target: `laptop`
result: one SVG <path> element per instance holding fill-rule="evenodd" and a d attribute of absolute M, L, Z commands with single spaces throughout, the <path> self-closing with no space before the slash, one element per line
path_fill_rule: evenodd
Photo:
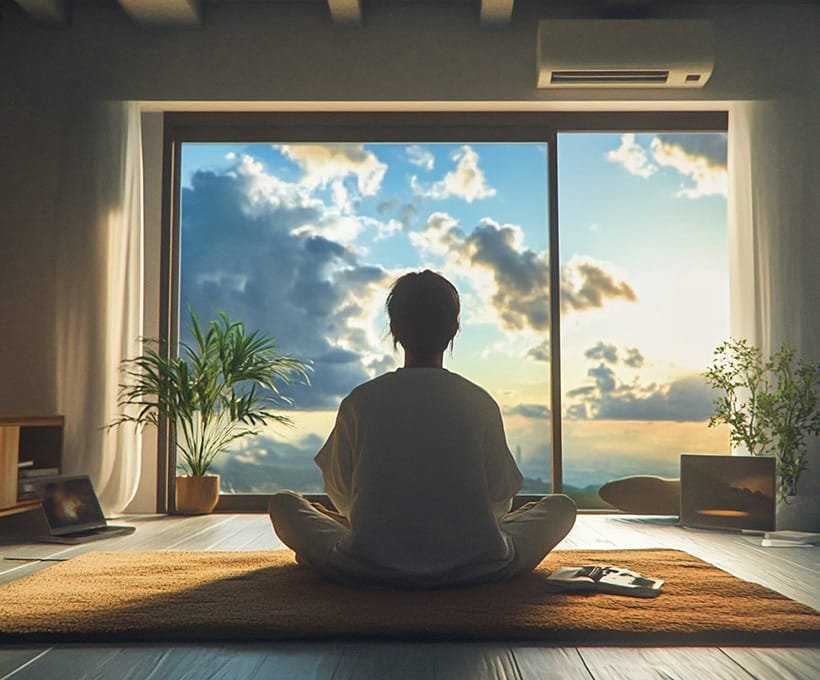
<path fill-rule="evenodd" d="M 38 478 L 26 480 L 26 484 L 31 486 L 32 490 L 41 501 L 43 510 L 49 526 L 50 535 L 38 537 L 37 541 L 54 543 L 73 544 L 96 540 L 133 533 L 136 527 L 108 525 L 88 475 L 75 475 Z"/>
<path fill-rule="evenodd" d="M 740 456 L 709 454 L 681 454 L 681 504 L 680 525 L 697 528 L 763 532 L 775 530 L 775 458 L 766 456 Z"/>

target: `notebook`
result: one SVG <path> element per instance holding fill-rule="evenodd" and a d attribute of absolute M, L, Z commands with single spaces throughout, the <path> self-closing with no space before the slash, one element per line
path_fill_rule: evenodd
<path fill-rule="evenodd" d="M 775 458 L 766 456 L 741 456 L 706 454 L 681 454 L 681 504 L 680 523 L 685 526 L 699 528 L 756 531 L 772 531 L 775 527 Z"/>
<path fill-rule="evenodd" d="M 26 485 L 30 485 L 37 498 L 41 499 L 43 510 L 49 526 L 50 535 L 38 537 L 38 541 L 56 543 L 74 544 L 133 533 L 136 527 L 108 525 L 90 480 L 85 474 L 74 476 L 60 476 L 27 480 Z"/>

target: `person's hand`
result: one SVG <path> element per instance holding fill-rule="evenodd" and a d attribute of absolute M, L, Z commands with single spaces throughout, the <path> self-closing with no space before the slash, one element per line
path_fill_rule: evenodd
<path fill-rule="evenodd" d="M 525 503 L 519 507 L 507 513 L 504 518 L 510 517 L 525 512 L 534 507 L 537 503 L 537 501 L 531 501 Z"/>
<path fill-rule="evenodd" d="M 323 514 L 334 520 L 346 528 L 350 528 L 350 524 L 348 518 L 334 511 L 330 510 L 320 503 L 316 502 L 312 502 L 313 507 Z"/>

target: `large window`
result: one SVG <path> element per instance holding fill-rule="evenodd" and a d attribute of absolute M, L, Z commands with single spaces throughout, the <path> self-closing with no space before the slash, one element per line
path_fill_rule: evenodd
<path fill-rule="evenodd" d="M 357 384 L 398 366 L 402 355 L 392 349 L 383 308 L 389 284 L 405 271 L 432 268 L 450 278 L 462 292 L 462 331 L 444 365 L 487 388 L 502 406 L 508 441 L 526 478 L 523 494 L 538 494 L 563 489 L 586 507 L 602 507 L 593 490 L 607 479 L 630 473 L 669 474 L 681 450 L 726 450 L 726 433 L 705 430 L 710 397 L 696 375 L 727 330 L 725 191 L 725 118 L 718 115 L 616 117 L 618 126 L 594 116 L 552 118 L 541 115 L 369 116 L 167 116 L 168 169 L 165 322 L 168 338 L 186 337 L 184 309 L 192 308 L 202 320 L 220 312 L 277 337 L 282 351 L 312 362 L 311 384 L 286 387 L 294 429 L 274 428 L 242 441 L 214 464 L 222 479 L 223 507 L 252 507 L 255 499 L 285 488 L 320 494 L 322 480 L 312 459 L 332 427 L 339 400 Z M 581 124 L 618 132 L 562 132 Z"/>
<path fill-rule="evenodd" d="M 603 506 L 596 492 L 602 483 L 625 475 L 644 474 L 678 477 L 680 452 L 729 452 L 726 428 L 707 428 L 713 395 L 700 374 L 711 361 L 713 349 L 728 336 L 728 264 L 726 214 L 726 134 L 721 132 L 645 133 L 582 133 L 558 134 L 562 337 L 561 359 L 564 485 L 584 489 L 578 496 L 585 507 Z"/>

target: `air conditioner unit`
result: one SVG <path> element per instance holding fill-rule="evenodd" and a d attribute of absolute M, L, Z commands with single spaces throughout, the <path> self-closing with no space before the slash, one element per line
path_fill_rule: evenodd
<path fill-rule="evenodd" d="M 546 20 L 539 22 L 537 40 L 538 88 L 701 88 L 710 79 L 714 62 L 714 38 L 712 22 L 706 20 L 650 19 L 579 19 L 575 20 Z"/>

